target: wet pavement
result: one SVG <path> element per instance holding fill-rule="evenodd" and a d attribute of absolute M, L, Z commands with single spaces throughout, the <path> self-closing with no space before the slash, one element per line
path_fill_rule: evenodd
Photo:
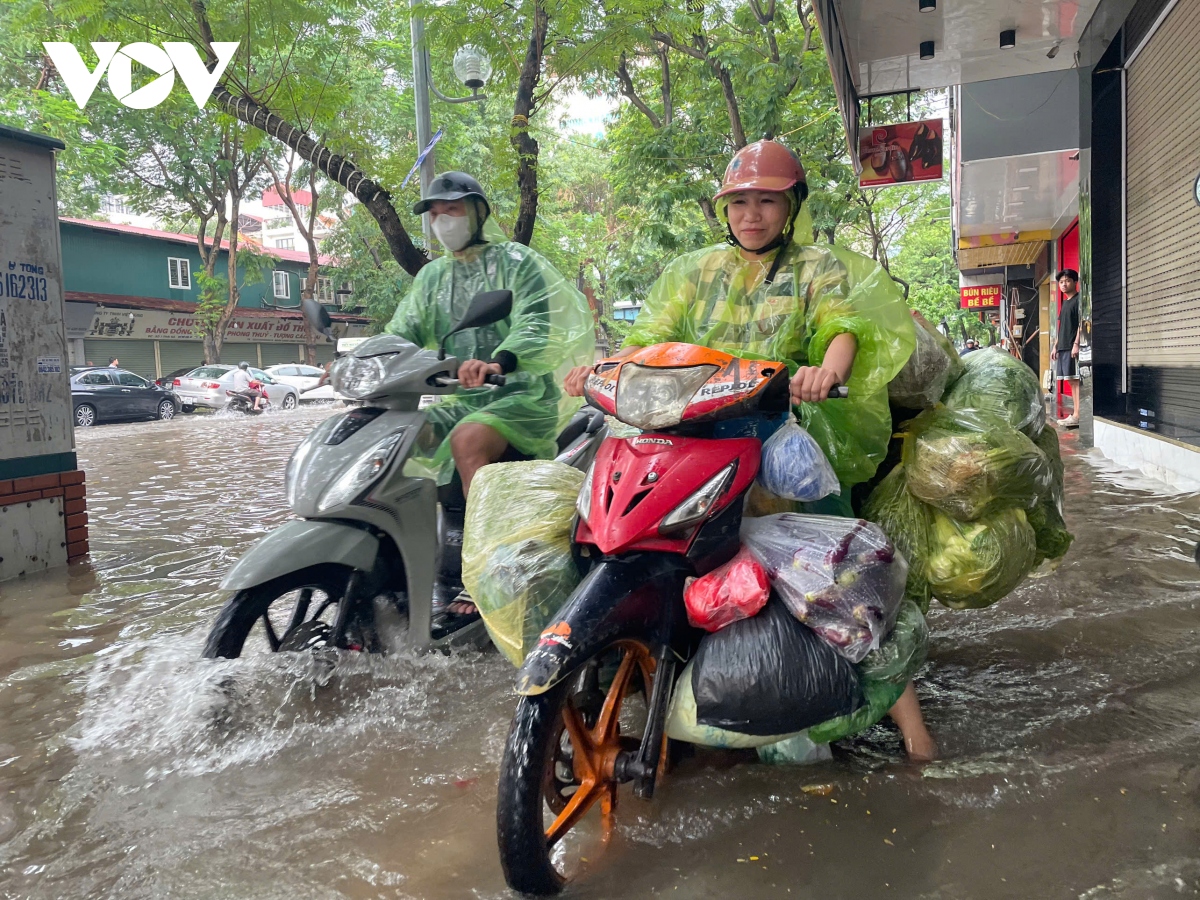
<path fill-rule="evenodd" d="M 435 657 L 347 655 L 331 672 L 307 656 L 258 654 L 230 662 L 199 659 L 204 637 L 221 601 L 218 579 L 253 539 L 285 519 L 281 471 L 294 445 L 330 409 L 310 409 L 249 420 L 190 415 L 171 422 L 99 427 L 78 433 L 80 464 L 87 472 L 92 554 L 90 564 L 0 585 L 0 898 L 505 898 L 494 834 L 496 772 L 512 708 L 511 667 L 495 653 Z M 945 760 L 922 768 L 904 762 L 897 732 L 883 725 L 836 750 L 834 761 L 803 769 L 726 764 L 717 756 L 689 760 L 662 785 L 652 804 L 623 797 L 614 846 L 571 896 L 589 897 L 1019 898 L 1174 898 L 1200 895 L 1200 570 L 1192 558 L 1200 532 L 1200 498 L 1159 493 L 1152 482 L 1098 464 L 1077 449 L 1067 437 L 1067 519 L 1078 540 L 1063 566 L 986 611 L 932 612 L 933 646 L 918 687 Z"/>

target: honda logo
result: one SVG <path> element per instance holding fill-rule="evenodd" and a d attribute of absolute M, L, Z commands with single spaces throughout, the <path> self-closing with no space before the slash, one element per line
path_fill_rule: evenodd
<path fill-rule="evenodd" d="M 170 93 L 177 72 L 199 109 L 203 109 L 241 42 L 215 42 L 211 45 L 218 61 L 212 72 L 208 70 L 195 47 L 187 42 L 166 42 L 161 47 L 143 41 L 121 46 L 119 42 L 90 42 L 99 64 L 91 71 L 75 47 L 67 42 L 45 42 L 43 46 L 79 108 L 83 109 L 106 71 L 110 93 L 124 106 L 135 109 L 150 109 L 162 103 Z M 135 61 L 160 76 L 135 90 L 133 86 L 133 65 Z"/>

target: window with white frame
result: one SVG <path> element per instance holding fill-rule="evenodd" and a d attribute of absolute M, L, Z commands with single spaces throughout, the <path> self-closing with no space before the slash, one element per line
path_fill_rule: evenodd
<path fill-rule="evenodd" d="M 316 289 L 314 293 L 314 297 L 318 302 L 331 304 L 335 302 L 335 298 L 332 281 L 332 277 L 322 276 L 318 276 Z M 301 287 L 302 293 L 308 288 L 308 281 L 307 277 L 301 277 Z"/>
<path fill-rule="evenodd" d="M 190 260 L 181 258 L 168 258 L 169 287 L 173 289 L 191 290 L 190 272 Z"/>
<path fill-rule="evenodd" d="M 290 299 L 290 283 L 289 272 L 282 270 L 273 270 L 273 294 L 276 299 Z"/>
<path fill-rule="evenodd" d="M 289 250 L 294 249 L 294 238 L 281 238 L 275 240 L 275 247 L 278 249 L 285 249 Z"/>

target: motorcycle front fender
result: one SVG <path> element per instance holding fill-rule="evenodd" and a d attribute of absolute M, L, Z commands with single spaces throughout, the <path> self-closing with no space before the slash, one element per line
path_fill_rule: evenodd
<path fill-rule="evenodd" d="M 639 553 L 624 557 L 603 560 L 589 572 L 555 619 L 544 629 L 536 646 L 525 659 L 517 677 L 516 692 L 525 696 L 541 694 L 571 675 L 586 661 L 615 641 L 624 638 L 637 638 L 653 645 L 670 645 L 680 652 L 691 634 L 682 600 L 685 578 L 692 573 L 687 559 L 681 555 L 662 553 Z"/>
<path fill-rule="evenodd" d="M 368 531 L 333 521 L 296 519 L 287 522 L 258 541 L 241 557 L 221 582 L 220 589 L 232 591 L 248 589 L 300 569 L 326 563 L 336 563 L 369 573 L 373 569 L 379 549 L 379 540 Z"/>

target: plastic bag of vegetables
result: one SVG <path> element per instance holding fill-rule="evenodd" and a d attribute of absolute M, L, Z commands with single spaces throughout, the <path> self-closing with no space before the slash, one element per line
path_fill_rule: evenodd
<path fill-rule="evenodd" d="M 926 561 L 932 554 L 933 509 L 915 498 L 907 491 L 904 466 L 894 468 L 872 492 L 863 507 L 862 514 L 864 518 L 879 525 L 903 555 L 908 565 L 904 596 L 915 603 L 923 613 L 929 610 L 932 593 L 925 571 Z"/>
<path fill-rule="evenodd" d="M 951 409 L 943 407 L 925 412 L 904 426 L 903 462 L 907 475 L 908 490 L 917 498 L 960 520 L 969 521 L 1006 507 L 1032 508 L 1051 487 L 1052 475 L 1049 461 L 1035 443 L 993 413 L 972 409 Z"/>
<path fill-rule="evenodd" d="M 964 372 L 944 397 L 945 405 L 953 409 L 976 409 L 994 413 L 1004 419 L 1013 427 L 1032 438 L 1038 436 L 1045 423 L 1045 410 L 1040 386 L 1035 375 L 1027 365 L 997 348 L 990 348 L 974 352 L 963 358 Z"/>
<path fill-rule="evenodd" d="M 787 500 L 814 502 L 832 494 L 840 494 L 840 485 L 836 474 L 818 444 L 794 418 L 789 418 L 788 422 L 777 430 L 762 446 L 761 464 L 757 479 L 758 484 L 771 494 Z"/>
<path fill-rule="evenodd" d="M 985 608 L 1012 591 L 1038 563 L 1035 536 L 1024 510 L 1009 508 L 983 517 L 973 522 L 961 522 L 935 510 L 933 514 L 932 554 L 926 561 L 925 572 L 934 596 L 945 605 L 953 609 Z"/>
<path fill-rule="evenodd" d="M 765 567 L 775 589 L 794 616 L 809 627 L 852 662 L 859 662 L 891 631 L 903 593 L 908 565 L 882 530 L 868 521 L 837 517 L 784 513 L 761 518 L 743 520 L 741 539 Z"/>
<path fill-rule="evenodd" d="M 575 502 L 584 477 L 582 472 L 552 460 L 492 464 L 481 469 L 473 481 L 467 505 L 463 547 L 463 582 L 479 610 L 494 644 L 509 661 L 519 666 L 544 629 L 582 579 L 573 557 L 570 539 Z M 510 513 L 517 507 L 523 512 L 518 521 Z M 511 523 L 507 528 L 496 528 L 496 522 Z"/>
<path fill-rule="evenodd" d="M 914 315 L 915 329 L 917 341 L 915 350 L 899 373 L 888 385 L 889 400 L 897 406 L 912 409 L 922 409 L 930 407 L 940 401 L 947 388 L 961 375 L 963 368 L 959 355 L 949 340 L 919 315 Z"/>
<path fill-rule="evenodd" d="M 861 681 L 882 681 L 895 685 L 904 686 L 917 672 L 927 657 L 929 632 L 925 617 L 917 605 L 906 599 L 900 606 L 893 631 L 881 644 L 879 648 L 866 656 L 856 667 Z"/>

